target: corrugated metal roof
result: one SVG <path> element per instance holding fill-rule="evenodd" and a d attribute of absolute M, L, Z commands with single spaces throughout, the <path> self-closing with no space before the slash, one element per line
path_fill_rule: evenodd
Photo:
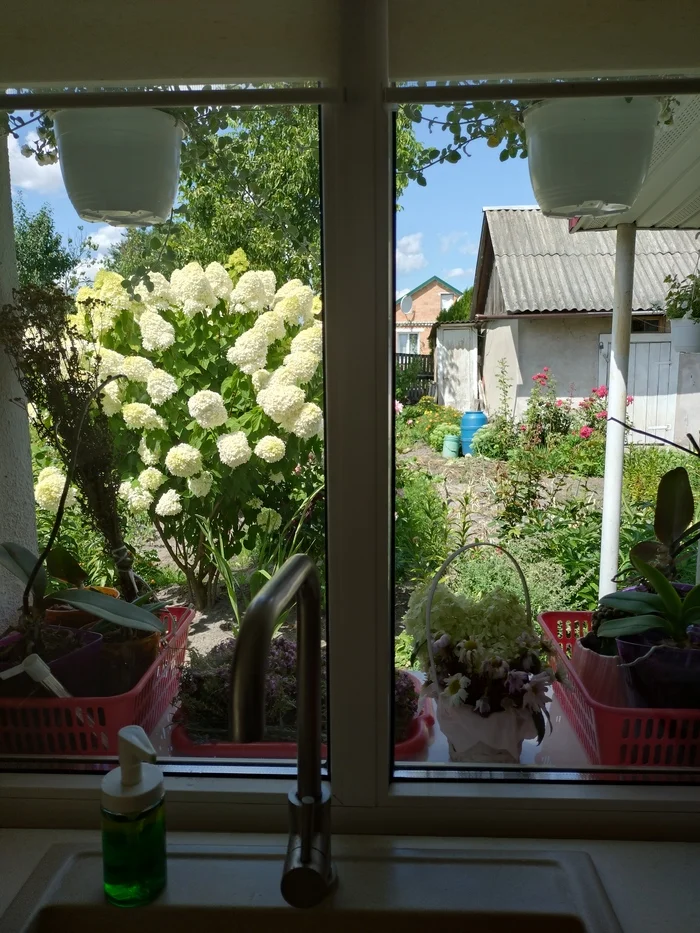
<path fill-rule="evenodd" d="M 546 311 L 612 311 L 613 300 L 615 247 L 616 232 L 612 229 L 570 234 L 567 219 L 547 218 L 537 208 L 487 208 L 484 212 L 490 233 L 506 310 L 512 313 Z M 668 288 L 663 279 L 670 274 L 683 278 L 696 269 L 700 240 L 696 240 L 696 230 L 641 230 L 637 232 L 633 311 L 649 311 L 658 308 L 663 302 Z"/>

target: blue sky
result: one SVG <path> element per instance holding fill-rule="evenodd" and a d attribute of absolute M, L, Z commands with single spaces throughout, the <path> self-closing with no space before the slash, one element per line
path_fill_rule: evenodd
<path fill-rule="evenodd" d="M 402 197 L 397 219 L 397 293 L 403 293 L 433 275 L 438 275 L 461 290 L 472 284 L 484 206 L 513 205 L 530 205 L 535 203 L 525 160 L 516 159 L 500 163 L 497 150 L 490 149 L 480 140 L 470 146 L 471 157 L 465 157 L 458 163 L 432 166 L 426 173 L 427 187 L 420 187 L 414 182 L 409 184 Z M 65 236 L 77 236 L 80 225 L 98 246 L 97 257 L 104 256 L 124 233 L 119 228 L 83 222 L 72 207 L 64 189 L 59 166 L 39 166 L 34 159 L 25 159 L 19 152 L 23 137 L 18 141 L 10 138 L 11 175 L 15 194 L 20 192 L 28 209 L 34 211 L 47 201 L 52 208 L 57 229 Z M 417 135 L 423 143 L 438 146 L 444 144 L 447 135 L 437 128 L 431 136 L 425 122 L 417 125 Z M 424 108 L 425 116 L 445 114 L 445 109 Z"/>
<path fill-rule="evenodd" d="M 516 159 L 500 163 L 497 150 L 489 149 L 483 141 L 477 141 L 468 148 L 471 155 L 454 164 L 435 165 L 426 171 L 426 188 L 411 182 L 401 198 L 401 209 L 397 215 L 397 264 L 396 277 L 397 293 L 402 293 L 414 287 L 433 275 L 437 275 L 461 290 L 472 284 L 482 221 L 482 208 L 487 206 L 518 205 L 532 205 L 536 203 L 529 179 L 527 160 Z M 441 147 L 449 141 L 450 134 L 437 127 L 431 136 L 425 121 L 417 126 L 417 137 L 425 144 Z M 424 116 L 445 115 L 446 109 L 424 108 Z"/>

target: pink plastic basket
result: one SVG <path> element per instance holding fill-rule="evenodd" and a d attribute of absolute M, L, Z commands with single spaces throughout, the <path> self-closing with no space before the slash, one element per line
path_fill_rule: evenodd
<path fill-rule="evenodd" d="M 162 614 L 167 625 L 166 646 L 136 686 L 129 692 L 112 697 L 55 699 L 33 698 L 0 698 L 0 754 L 50 755 L 117 755 L 117 733 L 124 725 L 139 724 L 148 733 L 154 728 L 174 698 L 179 685 L 180 667 L 184 661 L 189 626 L 195 611 L 187 607 L 171 607 Z"/>
<path fill-rule="evenodd" d="M 591 764 L 615 766 L 692 767 L 700 765 L 700 710 L 685 710 L 611 707 L 595 701 L 586 690 L 569 661 L 575 641 L 591 629 L 591 612 L 550 611 L 540 614 L 538 618 L 544 630 L 552 636 L 557 648 L 556 667 L 566 671 L 567 684 L 554 683 L 554 691 Z"/>

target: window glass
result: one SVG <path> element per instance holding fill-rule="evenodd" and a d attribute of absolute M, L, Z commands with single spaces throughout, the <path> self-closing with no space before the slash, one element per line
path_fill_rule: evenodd
<path fill-rule="evenodd" d="M 50 544 L 45 605 L 29 593 L 36 619 L 11 617 L 2 636 L 0 670 L 20 665 L 30 652 L 48 661 L 57 683 L 72 696 L 60 699 L 22 673 L 0 682 L 0 754 L 114 756 L 118 728 L 135 722 L 144 726 L 160 756 L 293 762 L 296 757 L 296 609 L 280 617 L 267 662 L 264 743 L 245 746 L 231 736 L 229 690 L 233 649 L 246 607 L 273 573 L 294 553 L 307 553 L 315 560 L 325 595 L 325 514 L 323 426 L 323 317 L 320 251 L 319 122 L 316 107 L 198 107 L 169 112 L 142 109 L 66 110 L 57 115 L 14 113 L 9 148 L 19 282 L 12 315 L 6 311 L 3 326 L 7 347 L 22 359 L 21 390 L 27 402 L 39 550 Z M 69 469 L 72 474 L 60 524 L 56 516 Z M 32 567 L 25 554 L 14 568 L 22 580 Z"/>
<path fill-rule="evenodd" d="M 400 777 L 472 771 L 535 769 L 546 773 L 657 768 L 663 781 L 678 768 L 689 774 L 700 765 L 700 701 L 695 624 L 682 603 L 696 578 L 700 493 L 697 446 L 689 442 L 683 412 L 696 390 L 684 381 L 689 363 L 674 339 L 675 326 L 692 305 L 698 252 L 691 208 L 677 187 L 666 190 L 666 213 L 679 228 L 651 229 L 661 205 L 625 185 L 604 193 L 590 167 L 594 130 L 583 140 L 579 131 L 585 114 L 602 125 L 606 114 L 621 112 L 646 128 L 646 159 L 660 178 L 668 146 L 697 131 L 696 103 L 634 97 L 540 102 L 529 109 L 520 101 L 404 106 L 426 151 L 422 167 L 398 188 L 400 210 L 396 214 L 396 290 L 414 295 L 413 308 L 427 328 L 431 384 L 409 379 L 400 356 L 395 367 L 395 667 L 395 766 Z M 613 336 L 614 274 L 624 277 L 634 254 L 634 300 L 615 309 L 626 337 Z M 615 158 L 633 159 L 623 132 L 615 147 Z M 685 503 L 673 529 L 668 509 Z M 623 461 L 622 484 L 614 479 L 616 462 Z M 462 296 L 446 293 L 440 282 L 452 283 Z M 397 121 L 397 153 L 402 151 L 400 115 Z M 577 127 L 569 146 L 563 126 Z"/>

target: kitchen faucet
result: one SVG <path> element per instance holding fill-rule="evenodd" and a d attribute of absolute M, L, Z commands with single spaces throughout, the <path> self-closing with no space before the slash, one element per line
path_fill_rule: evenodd
<path fill-rule="evenodd" d="M 290 558 L 264 586 L 250 604 L 242 620 L 232 663 L 231 718 L 232 738 L 234 742 L 250 743 L 262 740 L 264 731 L 265 679 L 269 647 L 278 619 L 293 602 L 297 602 L 297 704 L 298 736 L 297 788 L 289 792 L 290 834 L 281 883 L 282 896 L 293 907 L 311 907 L 320 902 L 330 891 L 336 880 L 331 858 L 330 813 L 330 788 L 321 783 L 321 633 L 320 585 L 316 567 L 308 556 L 299 554 Z"/>

